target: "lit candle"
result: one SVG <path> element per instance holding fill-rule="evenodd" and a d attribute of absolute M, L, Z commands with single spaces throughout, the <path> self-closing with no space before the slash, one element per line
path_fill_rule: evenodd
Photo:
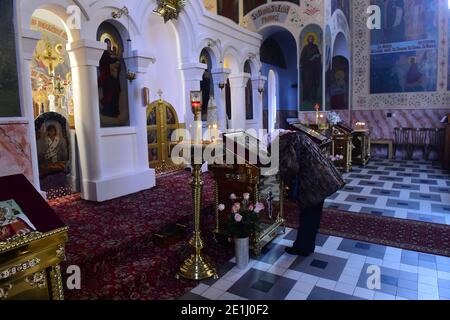
<path fill-rule="evenodd" d="M 218 135 L 218 128 L 217 124 L 214 124 L 213 126 L 214 132 L 213 130 L 214 137 L 214 141 L 217 139 Z"/>
<path fill-rule="evenodd" d="M 195 136 L 194 143 L 197 144 L 201 144 L 202 138 L 202 126 L 201 121 L 197 121 L 196 125 Z"/>

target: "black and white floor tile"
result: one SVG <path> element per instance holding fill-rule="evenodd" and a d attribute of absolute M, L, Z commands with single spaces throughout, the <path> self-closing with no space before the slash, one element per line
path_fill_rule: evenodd
<path fill-rule="evenodd" d="M 340 210 L 415 220 L 450 225 L 450 174 L 431 162 L 374 159 L 365 167 L 355 167 L 352 171 L 344 176 L 348 184 L 344 189 L 327 199 L 325 206 L 329 208 L 334 208 Z"/>
<path fill-rule="evenodd" d="M 284 252 L 285 246 L 292 246 L 297 230 L 287 229 L 286 234 L 280 236 L 265 249 L 262 256 L 251 260 L 247 268 L 242 270 L 235 266 L 234 259 L 220 268 L 220 278 L 216 280 L 205 280 L 181 299 L 186 300 L 356 300 L 450 300 L 450 258 L 437 256 L 334 237 L 319 235 L 315 253 L 307 258 L 289 255 Z M 379 271 L 380 287 L 374 289 L 370 286 L 373 270 Z"/>
<path fill-rule="evenodd" d="M 246 269 L 241 270 L 236 267 L 233 259 L 219 270 L 220 279 L 204 281 L 182 298 L 189 300 L 216 299 L 225 300 L 431 300 L 450 300 L 450 258 L 426 254 L 330 236 L 319 235 L 316 245 L 316 252 L 308 258 L 292 256 L 285 253 L 285 247 L 292 246 L 297 230 L 287 229 L 286 234 L 281 235 L 265 248 L 261 257 L 252 259 Z M 450 225 L 450 174 L 432 163 L 423 161 L 403 161 L 373 160 L 368 166 L 356 168 L 345 176 L 348 186 L 326 200 L 326 207 L 355 212 Z M 373 269 L 380 272 L 381 287 L 373 289 L 370 285 Z"/>

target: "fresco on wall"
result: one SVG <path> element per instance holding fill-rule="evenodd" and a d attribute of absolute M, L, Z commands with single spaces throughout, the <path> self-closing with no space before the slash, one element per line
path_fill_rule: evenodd
<path fill-rule="evenodd" d="M 217 14 L 217 1 L 215 0 L 203 0 L 204 4 L 204 5 L 206 9 L 207 10 L 212 13 Z"/>
<path fill-rule="evenodd" d="M 15 43 L 15 33 L 13 21 L 13 0 L 2 0 L 0 3 L 0 29 L 2 33 L 0 51 L 0 117 L 17 117 L 21 115 L 20 108 L 20 104 L 18 88 L 18 78 Z"/>
<path fill-rule="evenodd" d="M 112 127 L 127 126 L 130 124 L 129 117 L 128 94 L 128 90 L 127 69 L 123 57 L 124 51 L 124 47 L 121 36 L 115 27 L 108 23 L 103 23 L 99 28 L 97 36 L 98 41 L 106 43 L 107 47 L 102 56 L 99 64 L 98 73 L 99 100 L 100 112 L 100 121 L 101 127 Z"/>
<path fill-rule="evenodd" d="M 303 46 L 300 57 L 301 104 L 301 111 L 313 111 L 316 104 L 322 105 L 322 80 L 323 56 L 321 51 L 323 40 L 323 36 L 321 28 L 316 25 L 310 25 L 305 28 L 302 33 L 300 39 Z"/>
<path fill-rule="evenodd" d="M 34 115 L 36 119 L 40 114 L 47 112 L 56 112 L 61 114 L 68 119 L 73 119 L 74 109 L 71 70 L 68 53 L 65 49 L 67 42 L 67 34 L 62 28 L 37 17 L 32 17 L 31 26 L 32 30 L 38 31 L 42 34 L 42 38 L 37 44 L 31 65 L 31 79 L 33 94 Z"/>
<path fill-rule="evenodd" d="M 327 91 L 326 89 L 327 101 L 327 110 L 347 110 L 349 107 L 349 61 L 345 57 L 341 56 L 333 57 L 332 65 L 331 69 L 327 71 L 326 75 Z"/>
<path fill-rule="evenodd" d="M 450 8 L 449 6 L 448 23 L 448 74 L 448 82 L 447 80 L 448 86 L 448 91 L 450 91 Z"/>
<path fill-rule="evenodd" d="M 438 15 L 437 11 L 438 5 L 437 0 L 422 1 L 414 0 L 372 0 L 372 4 L 380 6 L 382 15 L 382 29 L 371 31 L 371 93 L 375 94 L 409 92 L 423 92 L 436 91 L 437 87 L 438 22 Z"/>

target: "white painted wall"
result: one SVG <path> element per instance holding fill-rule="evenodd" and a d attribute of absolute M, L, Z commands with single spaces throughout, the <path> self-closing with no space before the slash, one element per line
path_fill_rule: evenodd
<path fill-rule="evenodd" d="M 38 8 L 53 12 L 64 24 L 68 18 L 66 10 L 69 5 L 78 5 L 82 11 L 81 30 L 66 30 L 69 38 L 68 48 L 74 81 L 75 121 L 80 160 L 81 184 L 83 198 L 94 201 L 103 201 L 153 187 L 155 183 L 155 172 L 148 167 L 146 120 L 146 108 L 143 104 L 142 87 L 150 87 L 152 99 L 156 99 L 158 88 L 164 91 L 163 97 L 175 107 L 181 120 L 189 124 L 193 119 L 189 104 L 189 91 L 199 89 L 201 77 L 206 66 L 198 63 L 202 48 L 209 47 L 213 55 L 213 69 L 223 70 L 224 57 L 231 51 L 234 60 L 228 72 L 236 79 L 243 74 L 243 64 L 253 55 L 251 79 L 256 82 L 260 76 L 259 50 L 262 37 L 258 34 L 241 27 L 229 20 L 206 11 L 201 0 L 190 0 L 178 20 L 164 24 L 161 18 L 154 15 L 155 1 L 141 0 L 128 1 L 122 0 L 16 0 L 20 66 L 23 70 L 21 82 L 22 100 L 24 116 L 32 127 L 32 98 L 29 71 L 29 63 L 40 34 L 30 31 L 31 16 Z M 129 85 L 130 126 L 125 128 L 100 128 L 96 69 L 105 44 L 96 41 L 97 29 L 102 22 L 110 20 L 112 11 L 120 9 L 128 6 L 130 14 L 112 22 L 126 40 L 129 33 L 132 40 L 131 48 L 125 55 L 127 66 L 138 74 L 138 78 Z M 39 189 L 36 149 L 32 147 L 35 184 Z M 241 95 L 239 85 L 232 94 L 236 95 L 235 107 L 245 103 L 245 95 Z M 255 110 L 262 110 L 262 99 L 255 99 Z M 218 106 L 225 107 L 225 103 L 219 99 Z M 34 144 L 34 137 L 30 133 L 30 141 Z M 243 112 L 244 122 L 236 121 L 245 125 L 245 112 Z"/>

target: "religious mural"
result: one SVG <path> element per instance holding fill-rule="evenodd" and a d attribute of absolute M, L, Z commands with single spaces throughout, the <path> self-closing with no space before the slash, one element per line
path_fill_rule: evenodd
<path fill-rule="evenodd" d="M 54 198 L 72 193 L 70 181 L 71 170 L 70 137 L 68 123 L 65 117 L 55 112 L 48 112 L 40 115 L 35 121 L 35 126 L 37 149 L 39 168 L 39 172 L 42 190 L 47 193 L 47 198 Z"/>
<path fill-rule="evenodd" d="M 303 46 L 300 57 L 300 64 L 301 72 L 300 70 L 301 90 L 301 111 L 313 111 L 314 105 L 318 104 L 322 105 L 322 53 L 320 49 L 322 47 L 323 37 L 320 27 L 315 25 L 309 25 L 303 31 L 301 37 L 301 42 Z"/>
<path fill-rule="evenodd" d="M 13 21 L 13 0 L 2 0 L 0 3 L 0 28 L 2 35 L 2 42 L 0 48 L 0 117 L 16 117 L 21 116 L 18 83 L 18 77 L 16 55 L 15 33 Z"/>
<path fill-rule="evenodd" d="M 124 46 L 120 35 L 115 27 L 108 23 L 103 23 L 99 28 L 97 37 L 99 42 L 104 42 L 107 47 L 100 60 L 98 71 L 99 105 L 100 105 L 100 121 L 101 127 L 129 126 L 128 90 L 127 75 L 127 69 L 123 58 L 124 50 Z"/>
<path fill-rule="evenodd" d="M 347 110 L 349 106 L 349 62 L 344 56 L 340 56 L 333 57 L 332 65 L 331 69 L 327 71 L 326 75 L 327 91 L 326 89 L 327 101 L 327 109 L 332 110 Z"/>
<path fill-rule="evenodd" d="M 73 126 L 73 117 L 74 109 L 72 83 L 71 68 L 68 54 L 65 49 L 67 42 L 67 35 L 62 26 L 57 26 L 49 22 L 33 16 L 31 23 L 31 30 L 39 31 L 42 35 L 42 39 L 37 44 L 31 65 L 31 78 L 33 94 L 33 105 L 35 118 L 44 113 L 49 112 L 56 112 L 71 120 Z"/>
<path fill-rule="evenodd" d="M 205 8 L 212 13 L 217 14 L 217 0 L 203 0 Z"/>
<path fill-rule="evenodd" d="M 448 91 L 450 91 L 450 5 L 449 3 L 448 21 L 448 70 L 447 75 L 448 79 L 447 83 L 448 85 Z"/>
<path fill-rule="evenodd" d="M 380 6 L 382 15 L 382 29 L 371 31 L 371 94 L 410 92 L 423 92 L 436 91 L 437 87 L 438 35 L 438 5 L 437 0 L 424 1 L 420 0 L 372 0 L 372 4 Z"/>

